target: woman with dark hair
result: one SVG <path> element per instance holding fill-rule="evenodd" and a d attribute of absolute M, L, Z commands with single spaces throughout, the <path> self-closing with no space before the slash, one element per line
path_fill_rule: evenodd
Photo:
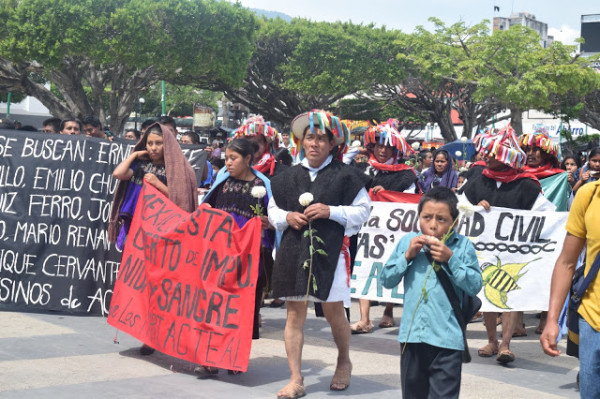
<path fill-rule="evenodd" d="M 600 147 L 596 147 L 589 152 L 588 157 L 588 162 L 580 169 L 579 174 L 579 179 L 573 188 L 573 192 L 576 192 L 581 186 L 590 182 L 597 181 L 600 177 Z"/>
<path fill-rule="evenodd" d="M 571 154 L 563 157 L 563 160 L 561 164 L 562 169 L 567 171 L 568 175 L 568 181 L 572 189 L 576 183 L 579 179 L 579 169 L 581 166 L 581 160 L 576 156 Z"/>
<path fill-rule="evenodd" d="M 426 171 L 421 174 L 419 182 L 422 191 L 425 193 L 435 186 L 443 186 L 451 189 L 457 187 L 458 177 L 453 168 L 453 163 L 452 159 L 447 151 L 443 149 L 437 149 L 433 155 L 433 164 Z"/>
<path fill-rule="evenodd" d="M 149 127 L 143 137 L 135 146 L 130 156 L 120 163 L 113 172 L 113 176 L 120 181 L 115 191 L 108 230 L 108 240 L 116 244 L 117 248 L 123 249 L 141 190 L 143 184 L 150 184 L 156 188 L 184 211 L 193 212 L 197 206 L 196 181 L 193 169 L 181 151 L 171 127 L 155 123 Z M 154 349 L 144 344 L 140 350 L 141 355 L 149 355 L 153 353 Z"/>
<path fill-rule="evenodd" d="M 225 166 L 227 170 L 219 174 L 211 189 L 203 199 L 203 203 L 207 203 L 214 208 L 230 213 L 241 229 L 250 219 L 257 216 L 252 208 L 258 206 L 262 208 L 261 218 L 263 230 L 261 246 L 261 255 L 258 280 L 255 284 L 256 288 L 253 333 L 253 339 L 259 339 L 260 316 L 259 312 L 265 276 L 263 259 L 265 254 L 272 252 L 275 236 L 273 227 L 268 223 L 267 208 L 271 194 L 270 183 L 267 177 L 252 168 L 253 156 L 258 149 L 256 143 L 246 138 L 236 138 L 229 143 L 225 151 Z M 203 370 L 211 374 L 216 374 L 219 369 L 203 366 Z"/>

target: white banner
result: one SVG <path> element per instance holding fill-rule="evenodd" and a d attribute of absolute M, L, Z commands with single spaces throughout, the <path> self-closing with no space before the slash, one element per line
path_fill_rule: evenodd
<path fill-rule="evenodd" d="M 548 306 L 551 276 L 555 262 L 561 250 L 566 233 L 565 228 L 568 212 L 544 212 L 524 211 L 495 207 L 488 212 L 479 207 L 475 207 L 476 211 L 468 220 L 463 216 L 455 228 L 458 232 L 471 238 L 476 250 L 485 285 L 478 296 L 483 301 L 482 311 L 533 311 L 546 310 Z M 383 288 L 378 278 L 387 260 L 399 241 L 406 233 L 419 230 L 416 204 L 385 202 L 374 202 L 369 220 L 362 228 L 358 240 L 358 249 L 351 283 L 352 297 L 398 303 L 402 302 L 403 283 L 391 290 Z"/>

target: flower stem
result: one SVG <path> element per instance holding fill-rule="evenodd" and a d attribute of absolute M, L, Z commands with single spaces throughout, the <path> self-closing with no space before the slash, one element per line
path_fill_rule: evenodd
<path fill-rule="evenodd" d="M 306 293 L 305 302 L 306 304 L 308 301 L 308 299 L 310 288 L 311 279 L 313 278 L 312 274 L 313 258 L 313 252 L 315 252 L 311 249 L 314 248 L 313 245 L 313 233 L 312 224 L 310 220 L 308 222 L 308 226 L 310 245 L 309 250 L 310 254 L 309 267 L 309 273 L 307 283 L 307 289 Z"/>

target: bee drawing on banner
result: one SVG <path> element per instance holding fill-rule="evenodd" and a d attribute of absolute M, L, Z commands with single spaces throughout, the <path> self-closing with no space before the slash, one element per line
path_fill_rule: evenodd
<path fill-rule="evenodd" d="M 485 297 L 487 298 L 490 303 L 499 308 L 506 309 L 512 309 L 507 304 L 507 294 L 512 291 L 520 289 L 517 282 L 526 272 L 521 273 L 522 269 L 529 264 L 542 258 L 535 259 L 529 262 L 521 263 L 507 263 L 502 265 L 500 259 L 496 256 L 497 262 L 495 265 L 488 262 L 482 264 L 481 266 Z"/>

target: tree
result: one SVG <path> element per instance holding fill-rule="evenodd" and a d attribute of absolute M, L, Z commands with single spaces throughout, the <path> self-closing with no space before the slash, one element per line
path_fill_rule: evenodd
<path fill-rule="evenodd" d="M 386 74 L 395 74 L 387 62 L 394 62 L 395 53 L 385 45 L 393 43 L 399 32 L 348 23 L 313 22 L 301 19 L 294 19 L 289 23 L 280 19 L 270 20 L 263 19 L 256 38 L 255 51 L 249 65 L 246 78 L 241 88 L 222 83 L 212 88 L 223 92 L 231 101 L 240 103 L 249 108 L 251 112 L 262 114 L 266 119 L 285 126 L 298 114 L 314 108 L 329 108 L 337 101 L 345 96 L 367 88 L 377 81 L 384 79 Z"/>
<path fill-rule="evenodd" d="M 432 33 L 419 26 L 413 34 L 403 36 L 397 45 L 399 49 L 397 57 L 405 71 L 405 77 L 391 84 L 378 84 L 372 88 L 372 98 L 380 98 L 397 105 L 429 121 L 436 122 L 440 128 L 443 138 L 447 141 L 454 141 L 457 137 L 451 116 L 452 110 L 456 110 L 463 123 L 463 136 L 471 137 L 473 130 L 485 124 L 498 110 L 498 106 L 486 101 L 474 101 L 473 95 L 476 90 L 476 84 L 460 79 L 460 65 L 467 58 L 466 54 L 472 46 L 485 40 L 487 33 L 487 20 L 470 28 L 461 22 L 448 27 L 438 19 L 430 18 L 435 25 L 435 29 Z"/>
<path fill-rule="evenodd" d="M 504 31 L 496 31 L 484 41 L 465 49 L 466 60 L 459 64 L 461 81 L 475 84 L 477 88 L 473 96 L 476 101 L 495 103 L 510 111 L 511 124 L 518 135 L 522 134 L 522 113 L 528 109 L 549 110 L 553 109 L 552 96 L 560 96 L 570 92 L 580 96 L 593 89 L 588 83 L 593 80 L 593 70 L 588 67 L 588 61 L 574 55 L 575 46 L 566 46 L 559 42 L 555 42 L 548 48 L 541 47 L 539 34 L 529 28 L 521 26 L 514 26 Z"/>
<path fill-rule="evenodd" d="M 5 0 L 0 3 L 0 14 L 7 23 L 0 29 L 0 90 L 21 92 L 36 97 L 57 117 L 93 115 L 98 116 L 104 124 L 110 118 L 112 131 L 121 132 L 130 113 L 137 104 L 137 100 L 151 85 L 159 80 L 207 82 L 217 80 L 233 85 L 241 84 L 252 49 L 256 20 L 250 12 L 239 5 L 213 0 L 69 0 Z M 31 77 L 42 76 L 58 90 L 58 95 Z"/>
<path fill-rule="evenodd" d="M 165 88 L 166 115 L 191 116 L 193 112 L 193 108 L 195 103 L 206 105 L 216 110 L 217 108 L 217 100 L 219 100 L 222 94 L 220 93 L 200 89 L 190 86 L 182 86 L 166 83 Z M 145 96 L 144 113 L 150 115 L 160 115 L 162 110 L 162 105 L 161 101 L 162 91 L 160 83 L 151 86 Z"/>

